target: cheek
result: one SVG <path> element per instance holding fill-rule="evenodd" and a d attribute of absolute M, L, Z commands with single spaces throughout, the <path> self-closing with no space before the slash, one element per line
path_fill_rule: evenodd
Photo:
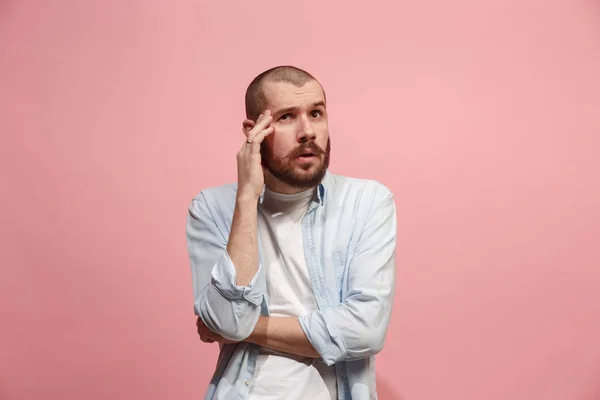
<path fill-rule="evenodd" d="M 274 132 L 267 138 L 269 145 L 275 155 L 281 156 L 286 154 L 296 146 L 295 135 L 292 133 L 280 128 L 275 128 Z"/>
<path fill-rule="evenodd" d="M 324 149 L 325 149 L 327 142 L 329 138 L 329 133 L 327 127 L 325 127 L 320 133 L 317 138 L 317 144 L 323 148 Z"/>
<path fill-rule="evenodd" d="M 315 127 L 317 131 L 318 136 L 323 137 L 324 137 L 326 141 L 329 134 L 328 124 L 325 120 L 325 122 L 320 123 Z"/>

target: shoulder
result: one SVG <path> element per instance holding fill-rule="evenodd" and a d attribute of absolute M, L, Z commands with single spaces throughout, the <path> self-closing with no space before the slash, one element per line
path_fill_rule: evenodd
<path fill-rule="evenodd" d="M 387 186 L 376 180 L 372 179 L 356 178 L 333 174 L 328 173 L 325 183 L 328 191 L 333 198 L 343 200 L 359 199 L 371 203 L 393 198 L 393 193 Z"/>
<path fill-rule="evenodd" d="M 235 206 L 235 202 L 237 190 L 237 182 L 225 185 L 210 187 L 203 189 L 192 199 L 190 207 L 191 210 L 202 208 L 208 210 L 212 214 L 226 214 L 228 210 L 232 212 Z"/>
<path fill-rule="evenodd" d="M 194 200 L 200 200 L 205 201 L 208 203 L 218 203 L 225 202 L 232 199 L 235 200 L 236 195 L 237 191 L 237 183 L 232 183 L 223 185 L 206 188 L 201 190 L 194 198 Z"/>

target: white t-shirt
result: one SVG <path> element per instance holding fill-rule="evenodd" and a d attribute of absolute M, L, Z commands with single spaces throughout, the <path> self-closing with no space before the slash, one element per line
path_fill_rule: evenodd
<path fill-rule="evenodd" d="M 318 308 L 312 289 L 305 259 L 302 232 L 302 219 L 316 193 L 314 189 L 291 195 L 276 193 L 265 188 L 264 198 L 259 210 L 258 224 L 262 242 L 270 315 L 276 316 L 300 317 Z M 335 366 L 328 367 L 321 360 L 281 353 L 261 347 L 249 396 L 250 400 L 332 400 L 337 398 Z"/>

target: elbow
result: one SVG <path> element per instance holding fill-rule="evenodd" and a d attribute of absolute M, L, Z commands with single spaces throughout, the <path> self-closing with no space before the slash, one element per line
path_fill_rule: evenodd
<path fill-rule="evenodd" d="M 373 356 L 379 353 L 383 350 L 384 346 L 387 329 L 387 327 L 380 326 L 376 329 L 372 330 L 365 335 L 365 342 L 363 347 L 367 349 L 368 357 Z"/>
<path fill-rule="evenodd" d="M 311 343 L 320 355 L 324 363 L 329 366 L 333 365 L 340 361 L 351 361 L 369 358 L 377 354 L 382 351 L 384 344 L 386 332 L 386 327 L 383 326 L 375 327 L 371 324 L 355 323 L 351 329 L 338 329 L 333 325 L 327 325 L 324 319 L 317 319 L 316 322 L 324 322 L 321 324 L 316 324 L 314 320 L 311 326 L 311 320 L 306 318 L 300 318 L 301 324 Z"/>
<path fill-rule="evenodd" d="M 226 339 L 238 342 L 247 339 L 253 331 L 260 314 L 260 307 L 254 305 L 245 301 L 216 304 L 212 304 L 201 296 L 194 304 L 195 313 L 199 316 L 210 330 L 220 335 Z"/>
<path fill-rule="evenodd" d="M 226 326 L 221 329 L 217 332 L 224 338 L 232 341 L 239 342 L 246 340 L 252 333 L 255 325 L 258 319 L 259 314 L 256 314 L 256 318 L 251 320 L 249 318 L 248 321 L 252 323 L 241 324 L 236 326 Z"/>
<path fill-rule="evenodd" d="M 246 311 L 240 316 L 235 315 L 234 322 L 231 324 L 226 324 L 222 328 L 220 334 L 226 339 L 238 342 L 246 340 L 252 333 L 260 316 L 260 308 L 250 304 L 244 304 Z"/>
<path fill-rule="evenodd" d="M 383 350 L 385 339 L 385 333 L 371 331 L 369 332 L 364 332 L 363 336 L 348 347 L 345 354 L 340 359 L 347 361 L 369 358 L 379 353 Z"/>
<path fill-rule="evenodd" d="M 331 366 L 341 361 L 353 361 L 370 358 L 382 351 L 383 347 L 383 341 L 374 339 L 372 340 L 365 340 L 355 344 L 352 348 L 348 348 L 344 351 L 337 354 L 331 354 L 321 355 L 323 361 L 327 366 Z"/>
<path fill-rule="evenodd" d="M 384 338 L 378 335 L 374 335 L 370 337 L 366 336 L 344 349 L 342 349 L 336 346 L 337 352 L 328 352 L 325 354 L 321 354 L 323 362 L 328 366 L 333 365 L 340 361 L 352 361 L 364 359 L 374 356 L 383 350 L 384 342 Z"/>
<path fill-rule="evenodd" d="M 366 346 L 369 350 L 368 351 L 369 355 L 367 356 L 373 356 L 379 353 L 383 350 L 385 338 L 381 335 L 374 335 L 374 336 L 366 345 Z"/>

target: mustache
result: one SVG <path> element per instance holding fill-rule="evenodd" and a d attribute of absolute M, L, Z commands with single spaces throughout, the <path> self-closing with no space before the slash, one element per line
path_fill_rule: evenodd
<path fill-rule="evenodd" d="M 326 154 L 324 153 L 326 152 L 313 141 L 309 141 L 299 146 L 293 150 L 288 154 L 288 158 L 294 158 L 299 156 L 305 153 L 310 152 L 318 156 Z"/>

